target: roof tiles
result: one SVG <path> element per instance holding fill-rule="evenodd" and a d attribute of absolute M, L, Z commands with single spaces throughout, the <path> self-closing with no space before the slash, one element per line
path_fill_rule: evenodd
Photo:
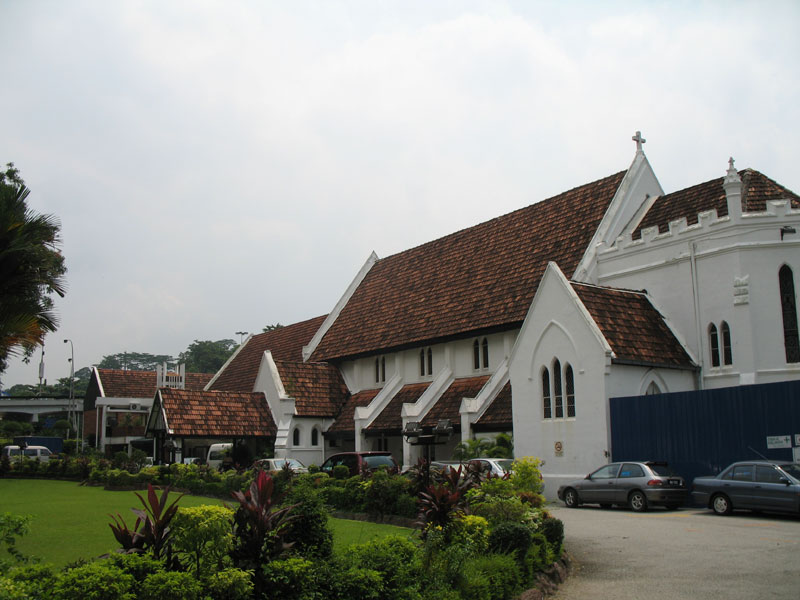
<path fill-rule="evenodd" d="M 507 382 L 484 413 L 473 426 L 474 430 L 489 431 L 505 431 L 511 429 L 513 420 L 512 415 L 511 388 L 511 383 Z"/>
<path fill-rule="evenodd" d="M 265 351 L 270 350 L 275 361 L 288 361 L 303 362 L 302 347 L 308 344 L 326 317 L 322 316 L 260 334 L 251 337 L 219 375 L 211 386 L 210 390 L 221 390 L 251 392 L 254 388 L 262 357 Z"/>
<path fill-rule="evenodd" d="M 336 420 L 328 429 L 325 433 L 328 435 L 353 437 L 355 424 L 354 417 L 355 408 L 369 405 L 381 390 L 379 389 L 372 389 L 370 390 L 364 390 L 352 395 L 345 403 L 341 410 L 339 415 Z"/>
<path fill-rule="evenodd" d="M 98 368 L 97 372 L 101 381 L 105 397 L 110 398 L 143 398 L 152 399 L 156 391 L 157 383 L 157 371 L 140 371 Z M 214 374 L 186 373 L 185 388 L 191 390 L 202 390 L 211 379 Z"/>
<path fill-rule="evenodd" d="M 159 392 L 169 428 L 175 436 L 240 437 L 275 437 L 277 429 L 264 394 L 256 393 L 192 391 L 162 388 Z"/>
<path fill-rule="evenodd" d="M 552 198 L 378 261 L 374 264 L 315 349 L 313 360 L 342 359 L 491 328 L 516 326 L 523 321 L 548 261 L 555 261 L 565 273 L 573 274 L 626 172 L 622 172 L 563 193 Z"/>
<path fill-rule="evenodd" d="M 390 433 L 399 434 L 402 430 L 402 418 L 401 413 L 403 404 L 416 402 L 429 387 L 430 382 L 409 384 L 402 387 L 389 402 L 382 411 L 365 430 L 367 433 Z"/>
<path fill-rule="evenodd" d="M 633 232 L 633 239 L 641 238 L 641 229 L 657 226 L 660 234 L 669 231 L 669 223 L 685 217 L 688 225 L 697 224 L 699 213 L 715 209 L 719 217 L 728 216 L 728 210 L 725 192 L 723 188 L 723 178 L 719 178 L 659 197 Z M 766 208 L 766 203 L 771 200 L 789 199 L 794 210 L 800 208 L 800 197 L 761 173 L 751 169 L 739 171 L 742 182 L 742 202 L 743 212 L 763 212 Z"/>
<path fill-rule="evenodd" d="M 615 355 L 615 362 L 630 362 L 678 368 L 692 368 L 694 364 L 681 344 L 667 325 L 662 315 L 654 308 L 646 294 L 639 292 L 609 288 L 571 282 L 572 287 L 600 329 Z"/>
<path fill-rule="evenodd" d="M 286 393 L 295 400 L 295 406 L 298 417 L 335 417 L 347 400 L 349 393 L 338 369 L 328 363 L 311 363 L 275 361 Z"/>
<path fill-rule="evenodd" d="M 422 427 L 435 427 L 440 419 L 448 419 L 454 427 L 460 428 L 460 415 L 459 411 L 463 397 L 475 398 L 489 379 L 489 375 L 454 380 L 421 421 Z"/>

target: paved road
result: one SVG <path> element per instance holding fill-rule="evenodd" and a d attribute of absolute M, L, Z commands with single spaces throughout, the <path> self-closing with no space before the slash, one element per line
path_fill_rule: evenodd
<path fill-rule="evenodd" d="M 739 513 L 726 517 L 714 515 L 711 511 L 696 509 L 669 511 L 657 509 L 641 514 L 618 508 L 606 510 L 592 507 L 573 509 L 552 505 L 551 512 L 565 524 L 567 550 L 575 559 L 575 569 L 566 583 L 561 586 L 553 600 L 642 599 L 650 600 L 667 599 L 672 600 L 713 598 L 721 600 L 786 599 L 797 600 L 800 596 L 800 517 Z"/>

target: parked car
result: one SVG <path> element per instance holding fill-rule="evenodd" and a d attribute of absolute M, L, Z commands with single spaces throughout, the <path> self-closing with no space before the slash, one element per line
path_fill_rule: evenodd
<path fill-rule="evenodd" d="M 567 507 L 575 508 L 583 504 L 598 504 L 604 508 L 614 505 L 627 506 L 637 512 L 644 512 L 652 505 L 660 505 L 670 509 L 675 509 L 685 502 L 687 491 L 684 479 L 678 475 L 664 462 L 617 462 L 605 465 L 579 480 L 560 486 L 557 494 Z"/>
<path fill-rule="evenodd" d="M 716 514 L 727 515 L 736 509 L 758 510 L 779 512 L 800 513 L 800 464 L 784 461 L 763 461 L 742 461 L 731 464 L 718 475 L 698 477 L 693 480 L 692 496 L 695 502 L 709 508 L 713 509 Z"/>
<path fill-rule="evenodd" d="M 206 459 L 206 464 L 212 469 L 221 469 L 226 458 L 230 459 L 230 454 L 233 447 L 233 443 L 215 443 L 210 445 Z"/>
<path fill-rule="evenodd" d="M 2 453 L 7 456 L 12 460 L 20 460 L 24 457 L 44 462 L 48 462 L 50 457 L 53 453 L 47 447 L 43 446 L 33 445 L 22 448 L 18 445 L 8 445 L 3 448 Z"/>
<path fill-rule="evenodd" d="M 259 468 L 263 470 L 272 472 L 279 471 L 284 468 L 287 463 L 294 473 L 307 473 L 308 469 L 301 461 L 291 458 L 265 458 L 257 460 L 253 463 L 253 468 Z"/>
<path fill-rule="evenodd" d="M 371 452 L 348 452 L 338 453 L 331 456 L 324 462 L 320 468 L 321 472 L 331 473 L 336 465 L 344 465 L 349 468 L 351 476 L 357 475 L 366 470 L 375 470 L 382 467 L 386 468 L 391 472 L 395 473 L 399 471 L 399 467 L 390 452 L 369 451 Z"/>
<path fill-rule="evenodd" d="M 503 476 L 511 472 L 511 464 L 513 463 L 513 459 L 488 458 L 475 458 L 466 462 L 470 465 L 478 465 L 483 473 L 490 473 L 497 476 Z"/>

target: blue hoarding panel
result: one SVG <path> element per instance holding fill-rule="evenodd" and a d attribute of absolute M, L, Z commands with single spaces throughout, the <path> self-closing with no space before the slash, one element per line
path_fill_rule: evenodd
<path fill-rule="evenodd" d="M 739 460 L 758 459 L 759 455 L 776 460 L 791 460 L 800 435 L 800 381 L 785 382 L 646 396 L 610 398 L 610 413 L 613 460 L 665 460 L 690 483 L 695 476 L 715 474 L 732 462 Z"/>

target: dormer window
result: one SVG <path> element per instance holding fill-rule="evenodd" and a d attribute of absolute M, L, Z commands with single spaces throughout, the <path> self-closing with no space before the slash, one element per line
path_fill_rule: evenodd
<path fill-rule="evenodd" d="M 473 366 L 474 370 L 487 369 L 489 365 L 489 358 L 488 339 L 484 337 L 482 341 L 476 338 L 473 343 Z"/>
<path fill-rule="evenodd" d="M 421 377 L 432 374 L 432 352 L 431 347 L 420 349 L 419 360 L 419 373 Z"/>
<path fill-rule="evenodd" d="M 375 359 L 375 382 L 380 383 L 385 382 L 386 376 L 386 364 L 385 357 L 379 357 Z"/>

